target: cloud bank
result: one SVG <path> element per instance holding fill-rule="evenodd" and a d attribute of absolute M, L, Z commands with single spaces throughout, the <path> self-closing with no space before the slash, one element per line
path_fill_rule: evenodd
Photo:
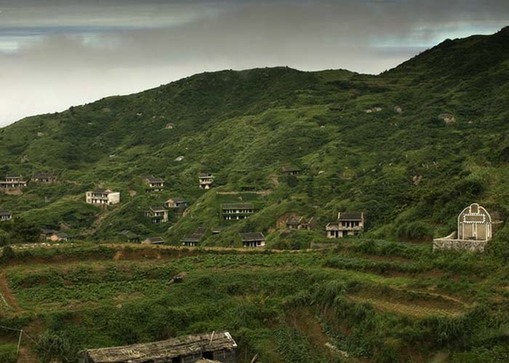
<path fill-rule="evenodd" d="M 129 0 L 45 1 L 0 0 L 0 125 L 5 125 L 27 115 L 64 110 L 72 105 L 81 104 L 109 95 L 131 93 L 160 85 L 196 73 L 207 71 L 285 65 L 303 70 L 342 68 L 365 73 L 377 73 L 393 67 L 419 52 L 447 38 L 493 33 L 509 23 L 509 6 L 503 1 L 449 1 L 446 5 L 438 1 L 367 0 L 361 1 L 205 1 L 133 1 Z"/>

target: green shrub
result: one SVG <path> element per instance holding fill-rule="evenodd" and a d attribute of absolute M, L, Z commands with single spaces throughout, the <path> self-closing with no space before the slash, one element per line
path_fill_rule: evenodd
<path fill-rule="evenodd" d="M 16 363 L 17 361 L 17 345 L 15 344 L 1 344 L 0 347 L 0 362 L 5 363 Z"/>

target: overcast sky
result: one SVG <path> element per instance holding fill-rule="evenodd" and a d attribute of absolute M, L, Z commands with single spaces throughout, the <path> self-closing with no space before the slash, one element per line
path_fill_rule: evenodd
<path fill-rule="evenodd" d="M 357 72 L 377 74 L 448 38 L 452 39 L 477 34 L 491 34 L 509 24 L 509 0 L 501 0 L 241 0 L 235 1 L 203 0 L 0 0 L 0 127 L 29 115 L 60 111 L 110 95 L 127 94 L 158 86 L 192 74 L 208 71 L 285 65 L 302 70 L 312 70 L 345 68 Z"/>

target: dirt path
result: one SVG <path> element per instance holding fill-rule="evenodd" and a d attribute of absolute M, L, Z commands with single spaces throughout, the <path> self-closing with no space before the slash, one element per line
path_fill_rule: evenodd
<path fill-rule="evenodd" d="M 19 311 L 20 309 L 13 294 L 12 294 L 8 285 L 8 282 L 4 272 L 0 273 L 0 299 L 2 304 L 7 305 L 7 307 L 15 311 Z"/>
<path fill-rule="evenodd" d="M 40 361 L 36 355 L 30 350 L 27 347 L 21 346 L 19 352 L 18 356 L 17 363 L 37 363 Z"/>

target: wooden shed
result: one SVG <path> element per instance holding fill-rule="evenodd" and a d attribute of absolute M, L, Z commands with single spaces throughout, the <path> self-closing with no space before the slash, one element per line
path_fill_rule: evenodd
<path fill-rule="evenodd" d="M 237 344 L 228 332 L 212 332 L 212 333 L 182 336 L 162 341 L 130 345 L 126 346 L 92 349 L 85 350 L 85 363 L 144 363 L 148 362 L 155 363 L 195 363 L 201 360 L 206 359 L 224 363 L 236 363 L 236 352 Z"/>

